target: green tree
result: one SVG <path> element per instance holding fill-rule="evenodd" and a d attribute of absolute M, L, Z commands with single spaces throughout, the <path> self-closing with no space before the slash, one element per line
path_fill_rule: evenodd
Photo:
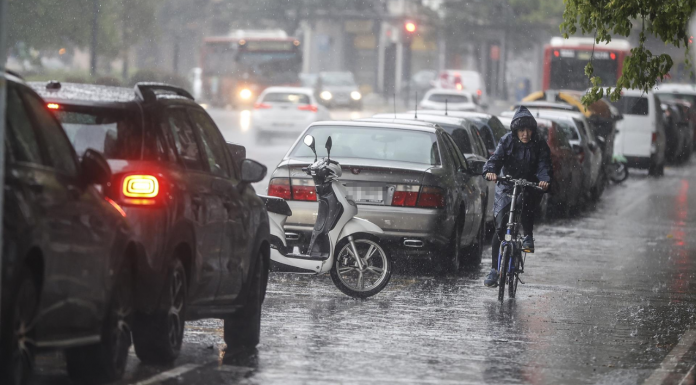
<path fill-rule="evenodd" d="M 685 46 L 686 61 L 690 62 L 688 55 L 689 47 L 689 37 L 687 31 L 687 24 L 696 7 L 696 0 L 565 0 L 565 9 L 560 29 L 565 38 L 576 33 L 579 25 L 582 34 L 595 34 L 595 43 L 610 42 L 613 35 L 628 37 L 634 31 L 636 22 L 639 32 L 638 46 L 631 49 L 631 56 L 626 58 L 623 65 L 623 72 L 616 85 L 608 94 L 612 100 L 619 100 L 622 88 L 640 89 L 647 92 L 668 74 L 673 64 L 672 58 L 666 54 L 654 54 L 644 46 L 648 34 L 656 37 L 665 43 L 677 47 Z M 590 78 L 593 89 L 582 98 L 587 106 L 605 95 L 601 78 L 594 75 L 592 60 L 585 67 L 585 74 Z"/>

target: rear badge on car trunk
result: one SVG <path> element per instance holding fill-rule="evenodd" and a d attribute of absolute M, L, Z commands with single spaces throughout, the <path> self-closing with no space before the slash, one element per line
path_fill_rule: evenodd
<path fill-rule="evenodd" d="M 351 170 L 352 174 L 357 175 L 361 172 L 361 169 L 359 168 L 351 168 Z"/>

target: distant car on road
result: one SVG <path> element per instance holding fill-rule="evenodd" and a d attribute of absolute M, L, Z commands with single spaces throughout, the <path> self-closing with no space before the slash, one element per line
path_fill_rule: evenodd
<path fill-rule="evenodd" d="M 276 136 L 288 136 L 295 137 L 315 121 L 330 120 L 330 114 L 328 109 L 317 101 L 311 88 L 286 87 L 269 87 L 261 93 L 255 104 L 251 117 L 251 126 L 257 142 L 265 142 Z"/>
<path fill-rule="evenodd" d="M 661 107 L 663 115 L 663 124 L 665 125 L 666 143 L 666 148 L 665 155 L 668 161 L 675 163 L 682 163 L 688 161 L 693 151 L 693 130 L 690 124 L 689 117 L 689 106 L 687 102 L 680 100 L 666 100 L 661 102 Z"/>
<path fill-rule="evenodd" d="M 469 166 L 449 134 L 435 124 L 408 120 L 368 119 L 370 120 L 318 122 L 313 124 L 300 136 L 313 135 L 317 143 L 324 143 L 330 135 L 334 144 L 330 157 L 339 162 L 343 170 L 342 180 L 359 209 L 359 216 L 379 226 L 385 232 L 380 237 L 395 258 L 429 258 L 433 263 L 450 271 L 458 270 L 461 261 L 479 263 L 481 256 L 484 218 L 482 193 L 475 179 L 480 177 L 482 171 Z M 269 182 L 268 194 L 286 199 L 293 213 L 285 226 L 289 247 L 306 245 L 315 222 L 317 207 L 314 183 L 301 169 L 315 160 L 311 150 L 298 139 L 274 171 Z M 324 149 L 317 148 L 320 157 L 328 155 Z"/>
<path fill-rule="evenodd" d="M 105 189 L 106 195 L 120 206 L 135 230 L 136 239 L 144 245 L 144 254 L 136 259 L 135 287 L 138 294 L 135 304 L 133 335 L 136 355 L 146 363 L 169 363 L 178 357 L 182 344 L 185 321 L 206 318 L 224 318 L 224 341 L 231 347 L 254 347 L 259 343 L 261 308 L 264 298 L 270 262 L 270 241 L 268 216 L 263 202 L 249 185 L 264 179 L 266 168 L 250 159 L 234 160 L 232 149 L 241 158 L 239 146 L 228 147 L 214 122 L 185 90 L 165 84 L 139 82 L 133 89 L 68 83 L 32 83 L 33 87 L 42 94 L 65 128 L 79 155 L 88 147 L 103 152 L 114 172 Z"/>
<path fill-rule="evenodd" d="M 354 109 L 362 109 L 362 95 L 352 72 L 320 72 L 316 81 L 316 95 L 322 103 L 329 107 L 348 107 Z"/>
<path fill-rule="evenodd" d="M 467 70 L 456 70 L 449 69 L 440 71 L 438 78 L 435 82 L 435 88 L 451 89 L 470 92 L 475 95 L 476 99 L 475 102 L 484 109 L 487 109 L 488 105 L 487 95 L 483 78 L 479 72 Z"/>
<path fill-rule="evenodd" d="M 696 85 L 692 84 L 687 84 L 668 83 L 664 84 L 660 84 L 654 91 L 660 101 L 678 100 L 683 102 L 688 103 L 688 120 L 694 132 L 694 139 L 696 142 Z"/>
<path fill-rule="evenodd" d="M 464 91 L 436 89 L 431 89 L 425 93 L 419 104 L 419 109 L 427 110 L 458 111 L 464 111 L 479 112 L 480 110 L 479 106 L 474 101 L 474 97 L 472 93 Z"/>
<path fill-rule="evenodd" d="M 34 356 L 39 350 L 64 349 L 68 373 L 72 379 L 85 383 L 113 382 L 123 375 L 131 342 L 132 312 L 137 289 L 133 286 L 134 272 L 142 253 L 142 245 L 136 242 L 124 210 L 103 193 L 110 180 L 112 172 L 103 156 L 91 149 L 84 152 L 79 160 L 60 124 L 49 111 L 44 101 L 19 78 L 8 74 L 3 74 L 7 89 L 2 270 L 2 315 L 0 335 L 0 384 L 25 384 L 34 366 Z"/>

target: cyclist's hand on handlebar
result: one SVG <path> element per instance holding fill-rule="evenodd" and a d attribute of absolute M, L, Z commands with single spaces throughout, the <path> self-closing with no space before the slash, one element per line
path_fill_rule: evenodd
<path fill-rule="evenodd" d="M 539 184 L 539 185 L 544 191 L 548 190 L 549 186 L 550 186 L 549 182 L 544 181 L 540 181 Z"/>
<path fill-rule="evenodd" d="M 494 173 L 487 173 L 486 172 L 485 177 L 488 181 L 496 181 L 497 179 L 497 175 Z"/>

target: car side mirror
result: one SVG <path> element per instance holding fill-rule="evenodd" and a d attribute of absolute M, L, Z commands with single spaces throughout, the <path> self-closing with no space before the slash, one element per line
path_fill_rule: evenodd
<path fill-rule="evenodd" d="M 582 147 L 578 145 L 574 144 L 575 145 L 572 145 L 573 152 L 576 154 L 581 154 L 583 151 Z"/>
<path fill-rule="evenodd" d="M 591 151 L 595 151 L 597 147 L 597 146 L 596 142 L 589 142 L 588 145 L 588 147 Z"/>
<path fill-rule="evenodd" d="M 112 177 L 112 172 L 108 163 L 102 154 L 92 149 L 87 149 L 82 156 L 81 165 L 81 178 L 84 183 L 89 184 L 105 184 L 111 181 Z"/>
<path fill-rule="evenodd" d="M 246 159 L 246 149 L 244 146 L 232 143 L 226 143 L 227 147 L 232 159 L 235 164 L 237 169 L 241 169 L 241 166 L 244 159 Z"/>
<path fill-rule="evenodd" d="M 244 159 L 241 164 L 241 181 L 244 183 L 254 183 L 259 182 L 264 179 L 267 173 L 267 168 L 260 163 L 251 159 Z"/>
<path fill-rule="evenodd" d="M 478 160 L 471 160 L 469 161 L 470 173 L 473 175 L 481 175 L 483 174 L 483 170 L 486 162 Z"/>

